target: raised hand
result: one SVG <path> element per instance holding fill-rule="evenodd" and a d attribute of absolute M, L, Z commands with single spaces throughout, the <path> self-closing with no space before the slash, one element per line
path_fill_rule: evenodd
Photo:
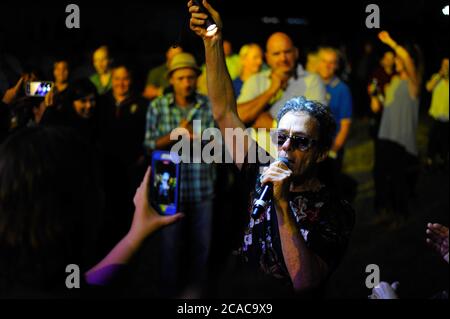
<path fill-rule="evenodd" d="M 155 231 L 162 227 L 175 222 L 184 216 L 181 212 L 170 216 L 165 216 L 159 215 L 149 202 L 149 191 L 148 191 L 151 169 L 150 167 L 149 167 L 141 184 L 135 194 L 134 199 L 135 211 L 131 228 L 130 233 L 136 241 L 140 241 Z"/>
<path fill-rule="evenodd" d="M 21 86 L 25 79 L 22 75 L 14 87 L 11 88 L 6 91 L 2 99 L 3 103 L 7 104 L 8 105 L 14 102 L 18 95 L 20 91 Z"/>
<path fill-rule="evenodd" d="M 397 44 L 391 37 L 390 34 L 386 31 L 382 31 L 378 34 L 378 38 L 384 43 L 388 45 L 393 48 L 394 48 L 398 45 Z"/>
<path fill-rule="evenodd" d="M 191 15 L 190 22 L 190 29 L 205 40 L 216 40 L 221 31 L 222 27 L 222 22 L 219 13 L 214 9 L 210 5 L 206 0 L 200 0 L 207 11 L 207 13 L 200 13 L 200 7 L 196 5 L 193 0 L 189 0 L 188 5 L 189 11 Z M 217 26 L 215 30 L 208 32 L 204 26 L 208 16 L 213 19 Z"/>

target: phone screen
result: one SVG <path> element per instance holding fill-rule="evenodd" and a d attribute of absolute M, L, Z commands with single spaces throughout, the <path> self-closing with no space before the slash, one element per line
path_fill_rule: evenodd
<path fill-rule="evenodd" d="M 49 81 L 34 81 L 32 82 L 27 82 L 26 89 L 26 95 L 29 96 L 45 97 L 46 95 L 51 89 L 53 85 L 53 82 Z"/>
<path fill-rule="evenodd" d="M 151 196 L 153 204 L 160 214 L 165 215 L 172 215 L 176 213 L 178 209 L 178 194 L 179 172 L 178 164 L 175 164 L 169 152 L 163 152 L 157 151 L 153 153 L 152 163 Z"/>

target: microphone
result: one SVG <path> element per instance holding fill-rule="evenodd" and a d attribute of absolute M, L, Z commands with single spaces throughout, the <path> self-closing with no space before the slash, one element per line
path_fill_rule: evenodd
<path fill-rule="evenodd" d="M 217 27 L 217 26 L 213 19 L 209 16 L 208 17 L 205 22 L 205 29 L 206 29 L 208 33 L 206 34 L 212 34 Z M 199 12 L 202 13 L 208 14 L 208 12 L 204 6 L 202 2 L 202 0 L 193 0 L 193 3 L 197 6 L 199 6 L 200 10 Z"/>
<path fill-rule="evenodd" d="M 254 219 L 258 219 L 261 214 L 261 213 L 265 211 L 273 195 L 272 190 L 273 187 L 271 183 L 265 185 L 263 190 L 259 198 L 260 199 L 255 200 L 253 206 L 253 210 L 251 216 Z M 283 163 L 287 166 L 289 167 L 289 162 L 287 158 L 285 157 L 281 157 L 277 160 Z"/>

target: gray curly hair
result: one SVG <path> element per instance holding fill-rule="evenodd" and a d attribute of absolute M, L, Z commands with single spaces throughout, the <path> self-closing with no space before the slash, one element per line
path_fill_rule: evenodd
<path fill-rule="evenodd" d="M 283 116 L 290 112 L 297 113 L 306 113 L 317 120 L 319 128 L 318 148 L 322 151 L 328 150 L 331 148 L 336 128 L 336 123 L 329 107 L 319 102 L 307 99 L 303 96 L 295 97 L 288 100 L 278 113 L 277 120 L 279 122 Z"/>

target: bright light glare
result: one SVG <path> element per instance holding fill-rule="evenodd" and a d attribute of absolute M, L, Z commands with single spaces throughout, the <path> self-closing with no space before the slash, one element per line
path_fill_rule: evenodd
<path fill-rule="evenodd" d="M 445 6 L 442 10 L 442 13 L 447 16 L 449 15 L 449 5 Z"/>
<path fill-rule="evenodd" d="M 214 24 L 210 25 L 207 29 L 206 36 L 211 37 L 215 35 L 217 33 L 218 29 L 216 24 Z"/>

